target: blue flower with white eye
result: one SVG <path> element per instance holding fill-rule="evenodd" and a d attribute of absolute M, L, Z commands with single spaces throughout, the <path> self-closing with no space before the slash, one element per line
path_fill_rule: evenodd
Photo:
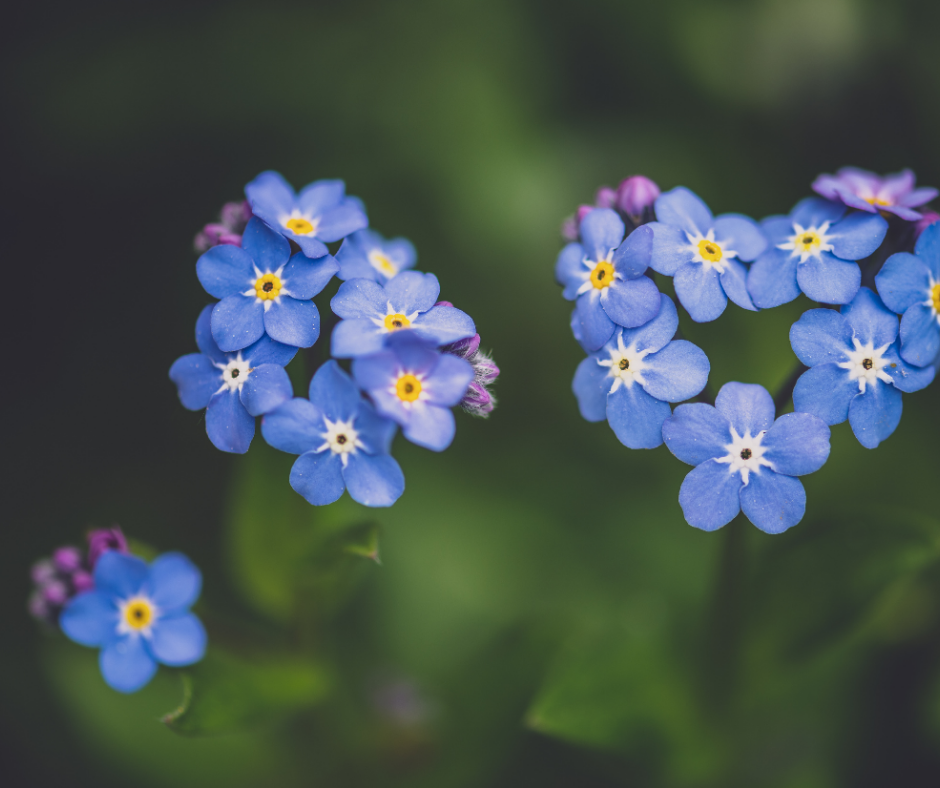
<path fill-rule="evenodd" d="M 329 254 L 325 243 L 338 241 L 369 225 L 362 201 L 345 195 L 345 183 L 340 180 L 322 180 L 311 183 L 296 194 L 288 182 L 277 172 L 267 171 L 262 173 L 244 188 L 253 214 L 261 219 L 269 228 L 296 243 L 308 258 L 319 258 Z"/>
<path fill-rule="evenodd" d="M 679 500 L 687 523 L 708 532 L 728 524 L 741 510 L 755 526 L 767 533 L 781 533 L 799 522 L 805 513 L 806 495 L 802 484 L 796 477 L 817 471 L 825 464 L 830 452 L 830 430 L 821 419 L 806 413 L 789 413 L 775 420 L 774 402 L 762 386 L 732 382 L 722 386 L 714 406 L 700 403 L 681 404 L 663 424 L 663 437 L 668 448 L 679 460 L 696 467 L 687 475 L 680 488 Z"/>
<path fill-rule="evenodd" d="M 773 216 L 763 220 L 762 227 L 769 240 L 769 246 L 750 269 L 747 286 L 755 305 L 762 309 L 775 307 L 795 299 L 801 291 L 814 301 L 829 304 L 848 304 L 855 296 L 861 283 L 861 272 L 857 262 L 873 253 L 884 239 L 889 224 L 880 215 L 854 211 L 847 213 L 844 205 L 812 196 L 799 202 L 788 216 Z"/>
<path fill-rule="evenodd" d="M 265 416 L 262 422 L 262 434 L 270 445 L 282 451 L 300 455 L 292 467 L 289 480 L 292 488 L 313 505 L 326 505 L 338 500 L 347 488 L 354 501 L 370 507 L 390 507 L 404 492 L 404 476 L 399 466 L 389 453 L 396 426 L 394 422 L 377 414 L 375 410 L 362 396 L 352 379 L 341 369 L 336 361 L 328 361 L 318 369 L 311 381 L 308 400 L 297 398 L 289 400 Z"/>
<path fill-rule="evenodd" d="M 647 225 L 653 233 L 653 244 L 649 267 L 662 274 L 673 277 L 677 297 L 695 322 L 708 322 L 717 319 L 726 308 L 728 299 L 745 309 L 756 311 L 746 288 L 747 268 L 741 263 L 754 261 L 765 249 L 767 242 L 757 223 L 743 215 L 725 214 L 714 219 L 709 209 L 699 197 L 685 187 L 678 187 L 658 196 L 655 205 L 657 221 Z"/>
<path fill-rule="evenodd" d="M 158 663 L 174 667 L 190 665 L 203 658 L 207 639 L 202 623 L 189 609 L 199 596 L 202 582 L 200 570 L 180 553 L 164 553 L 149 565 L 138 557 L 107 550 L 97 561 L 94 571 L 94 589 L 75 595 L 62 612 L 58 623 L 66 636 L 82 645 L 101 648 L 99 663 L 104 681 L 114 689 L 126 693 L 137 691 L 149 682 L 156 671 Z"/>
<path fill-rule="evenodd" d="M 388 337 L 385 349 L 375 354 L 354 359 L 352 369 L 356 383 L 370 395 L 379 412 L 393 419 L 402 426 L 405 437 L 414 443 L 441 452 L 451 444 L 455 433 L 455 421 L 451 408 L 459 404 L 475 375 L 472 365 L 464 359 L 451 354 L 440 353 L 412 332 L 396 332 Z"/>
<path fill-rule="evenodd" d="M 370 279 L 352 279 L 343 283 L 331 301 L 331 308 L 342 319 L 335 327 L 332 336 L 331 353 L 337 358 L 349 358 L 375 353 L 382 349 L 385 340 L 392 332 L 407 331 L 436 346 L 449 344 L 476 334 L 474 322 L 466 313 L 450 305 L 435 305 L 441 288 L 435 275 L 406 270 L 389 281 L 384 286 Z"/>
<path fill-rule="evenodd" d="M 597 350 L 611 338 L 617 325 L 630 328 L 642 325 L 656 316 L 660 307 L 660 294 L 653 281 L 644 275 L 649 265 L 652 236 L 648 228 L 642 225 L 624 240 L 625 226 L 615 211 L 606 208 L 590 210 L 580 224 L 581 243 L 570 243 L 561 250 L 556 263 L 556 279 L 564 288 L 563 295 L 568 301 L 577 300 L 572 321 L 580 324 L 576 336 L 587 351 Z"/>
<path fill-rule="evenodd" d="M 356 232 L 346 238 L 335 257 L 339 266 L 338 277 L 344 281 L 357 278 L 371 279 L 382 285 L 399 273 L 414 266 L 417 258 L 415 249 L 411 242 L 404 238 L 398 238 L 387 240 L 372 230 L 364 229 Z"/>
<path fill-rule="evenodd" d="M 319 336 L 319 312 L 311 299 L 325 287 L 338 269 L 335 259 L 328 255 L 312 260 L 300 253 L 291 256 L 288 240 L 269 229 L 259 218 L 251 218 L 244 232 L 241 247 L 230 245 L 214 246 L 197 260 L 197 276 L 209 295 L 222 299 L 213 309 L 211 321 L 212 335 L 223 352 L 242 350 L 266 334 L 276 341 L 296 347 L 311 347 Z"/>
<path fill-rule="evenodd" d="M 592 422 L 607 420 L 620 441 L 631 449 L 652 449 L 662 444 L 662 424 L 671 414 L 670 402 L 679 402 L 695 396 L 706 386 L 710 365 L 705 353 L 692 343 L 682 340 L 672 341 L 678 327 L 678 316 L 675 305 L 667 296 L 663 296 L 660 312 L 654 319 L 640 328 L 630 329 L 617 328 L 612 338 L 600 351 L 583 360 L 577 369 L 572 386 L 583 417 Z"/>
<path fill-rule="evenodd" d="M 262 415 L 292 396 L 292 386 L 284 367 L 297 354 L 297 348 L 278 343 L 265 336 L 245 349 L 234 353 L 222 353 L 212 336 L 210 328 L 212 308 L 210 304 L 201 312 L 196 325 L 196 343 L 201 352 L 186 355 L 176 360 L 170 369 L 169 377 L 177 386 L 180 399 L 185 408 L 195 411 L 206 408 L 206 429 L 211 442 L 220 450 L 236 453 L 246 453 L 255 432 L 254 417 Z"/>
<path fill-rule="evenodd" d="M 879 295 L 888 308 L 901 315 L 900 334 L 900 356 L 908 363 L 921 367 L 936 363 L 940 347 L 940 224 L 935 223 L 928 226 L 918 238 L 914 254 L 902 252 L 892 255 L 875 278 Z"/>
<path fill-rule="evenodd" d="M 793 395 L 795 410 L 815 415 L 831 426 L 848 420 L 855 435 L 863 446 L 872 449 L 894 432 L 902 415 L 902 392 L 913 392 L 924 388 L 933 380 L 936 370 L 935 365 L 920 368 L 908 365 L 898 354 L 898 319 L 870 289 L 862 287 L 855 298 L 839 312 L 824 308 L 809 310 L 790 328 L 790 340 L 794 352 L 802 363 L 810 367 L 797 381 Z"/>

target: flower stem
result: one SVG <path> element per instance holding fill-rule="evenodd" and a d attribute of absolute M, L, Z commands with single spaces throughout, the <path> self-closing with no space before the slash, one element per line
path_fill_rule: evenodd
<path fill-rule="evenodd" d="M 798 361 L 788 377 L 778 390 L 774 396 L 775 413 L 778 417 L 782 410 L 787 404 L 791 400 L 794 388 L 798 379 L 808 368 Z"/>

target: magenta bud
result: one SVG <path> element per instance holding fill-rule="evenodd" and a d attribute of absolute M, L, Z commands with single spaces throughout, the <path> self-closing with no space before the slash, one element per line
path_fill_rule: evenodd
<path fill-rule="evenodd" d="M 41 587 L 41 593 L 46 602 L 58 606 L 62 605 L 68 600 L 69 596 L 68 588 L 61 580 L 54 580 Z"/>
<path fill-rule="evenodd" d="M 92 575 L 81 569 L 79 569 L 72 573 L 71 579 L 73 587 L 76 593 L 79 593 L 90 590 L 94 588 L 94 581 Z"/>
<path fill-rule="evenodd" d="M 471 357 L 479 350 L 480 338 L 479 334 L 475 334 L 474 336 L 460 340 L 445 347 L 443 351 L 472 361 Z"/>
<path fill-rule="evenodd" d="M 246 201 L 226 203 L 221 210 L 220 215 L 220 221 L 228 229 L 236 233 L 241 233 L 252 215 L 249 203 Z"/>
<path fill-rule="evenodd" d="M 51 560 L 47 559 L 43 559 L 35 563 L 31 569 L 31 579 L 38 585 L 44 585 L 54 580 L 57 576 L 57 572 L 55 567 Z"/>
<path fill-rule="evenodd" d="M 564 239 L 568 241 L 576 241 L 578 238 L 578 224 L 575 217 L 572 216 L 565 219 L 562 224 L 561 230 L 561 234 Z"/>
<path fill-rule="evenodd" d="M 71 573 L 80 568 L 82 564 L 82 559 L 80 551 L 76 548 L 72 546 L 61 547 L 54 551 L 53 556 L 53 562 L 57 569 L 65 573 Z"/>
<path fill-rule="evenodd" d="M 439 301 L 435 303 L 435 306 L 444 306 L 453 307 L 453 306 L 452 302 L 446 301 Z"/>
<path fill-rule="evenodd" d="M 915 238 L 919 238 L 922 232 L 930 225 L 940 219 L 940 214 L 932 211 L 924 211 L 921 219 L 916 222 L 915 229 Z"/>
<path fill-rule="evenodd" d="M 127 542 L 120 528 L 116 526 L 108 529 L 96 529 L 89 532 L 87 537 L 89 545 L 88 552 L 88 562 L 93 570 L 102 553 L 108 550 L 114 550 L 124 554 L 128 553 Z"/>
<path fill-rule="evenodd" d="M 642 175 L 636 175 L 623 180 L 617 190 L 616 204 L 619 209 L 630 216 L 641 216 L 648 209 L 652 208 L 660 193 L 660 189 L 656 183 Z"/>
<path fill-rule="evenodd" d="M 588 205 L 581 205 L 578 209 L 576 215 L 576 219 L 578 226 L 591 211 L 595 209 L 596 206 Z"/>
<path fill-rule="evenodd" d="M 618 196 L 618 192 L 610 187 L 603 186 L 598 189 L 595 198 L 595 206 L 601 208 L 613 208 L 616 204 Z"/>

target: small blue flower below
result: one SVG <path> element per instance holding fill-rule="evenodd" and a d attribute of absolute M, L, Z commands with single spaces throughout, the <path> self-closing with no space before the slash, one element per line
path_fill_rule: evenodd
<path fill-rule="evenodd" d="M 398 238 L 387 240 L 372 230 L 360 230 L 346 238 L 335 257 L 339 266 L 338 277 L 344 281 L 357 278 L 367 278 L 383 284 L 401 272 L 411 268 L 415 265 L 417 257 L 415 249 L 411 242 L 404 238 Z"/>

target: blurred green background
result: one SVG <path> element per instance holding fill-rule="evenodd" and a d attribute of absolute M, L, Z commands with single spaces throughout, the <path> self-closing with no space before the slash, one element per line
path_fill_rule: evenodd
<path fill-rule="evenodd" d="M 678 0 L 674 2 L 400 2 L 136 3 L 87 1 L 6 8 L 2 39 L 4 265 L 7 272 L 5 543 L 0 555 L 0 770 L 10 786 L 779 786 L 785 788 L 936 785 L 940 771 L 940 426 L 940 385 L 907 397 L 899 431 L 873 453 L 860 448 L 846 425 L 834 428 L 830 463 L 807 480 L 808 517 L 784 536 L 767 537 L 740 520 L 715 535 L 687 527 L 675 498 L 687 468 L 666 451 L 629 452 L 605 425 L 581 421 L 569 383 L 582 353 L 568 332 L 569 308 L 552 279 L 561 220 L 602 186 L 642 172 L 666 188 L 686 184 L 719 212 L 785 213 L 819 173 L 850 164 L 885 172 L 913 166 L 924 185 L 940 185 L 939 5 L 925 0 Z M 225 455 L 209 445 L 201 416 L 182 409 L 166 373 L 175 357 L 194 350 L 191 330 L 206 297 L 195 278 L 192 236 L 257 173 L 271 167 L 298 185 L 339 176 L 366 202 L 374 229 L 414 240 L 421 269 L 437 273 L 444 297 L 470 313 L 501 368 L 498 409 L 487 422 L 459 415 L 457 439 L 443 456 L 395 440 L 408 489 L 394 509 L 378 512 L 381 562 L 337 567 L 304 563 L 313 543 L 337 523 L 367 516 L 351 504 L 313 511 L 288 486 L 289 459 L 256 441 L 247 457 Z M 227 687 L 279 698 L 271 715 L 249 713 L 249 731 L 183 738 L 158 722 L 182 697 L 180 678 L 165 668 L 146 690 L 127 698 L 105 687 L 92 652 L 41 632 L 25 612 L 30 564 L 61 543 L 80 543 L 86 528 L 113 524 L 160 550 L 182 549 L 204 570 L 203 612 L 213 641 L 277 666 L 246 683 L 223 663 L 209 671 Z M 712 359 L 712 392 L 731 379 L 777 387 L 792 369 L 787 330 L 809 303 L 802 300 L 760 315 L 731 307 L 717 324 L 681 327 Z M 352 573 L 344 597 L 316 585 L 334 570 Z M 309 376 L 323 343 L 303 358 Z"/>

